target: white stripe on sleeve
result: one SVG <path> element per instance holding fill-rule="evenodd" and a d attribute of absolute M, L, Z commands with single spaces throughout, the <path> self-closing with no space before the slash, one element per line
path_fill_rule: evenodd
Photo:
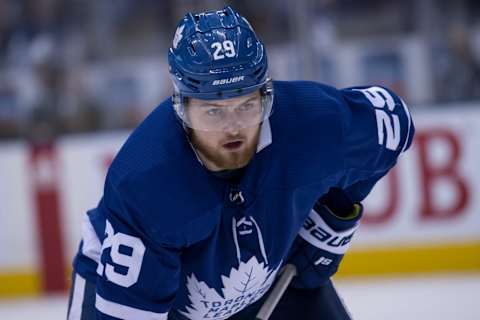
<path fill-rule="evenodd" d="M 98 263 L 100 261 L 101 249 L 101 244 L 96 234 L 89 218 L 87 214 L 84 213 L 82 223 L 82 241 L 83 239 L 82 253 L 86 256 Z"/>
<path fill-rule="evenodd" d="M 85 284 L 86 283 L 84 278 L 77 274 L 75 274 L 75 278 L 73 292 L 72 301 L 70 310 L 68 318 L 68 320 L 80 320 L 81 318 L 82 306 L 84 298 Z"/>
<path fill-rule="evenodd" d="M 113 302 L 107 300 L 103 298 L 97 293 L 95 305 L 98 310 L 103 313 L 110 316 L 121 319 L 128 320 L 140 320 L 138 319 L 147 320 L 167 320 L 168 313 L 156 313 L 135 308 L 123 305 Z"/>

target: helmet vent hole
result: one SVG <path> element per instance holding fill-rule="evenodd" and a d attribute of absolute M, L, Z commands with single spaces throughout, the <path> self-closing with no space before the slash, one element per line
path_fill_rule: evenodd
<path fill-rule="evenodd" d="M 200 81 L 198 81 L 198 80 L 188 77 L 186 79 L 193 83 L 198 85 L 199 83 L 200 85 Z"/>
<path fill-rule="evenodd" d="M 188 51 L 191 56 L 195 56 L 196 55 L 196 51 L 193 45 L 192 45 L 188 47 Z"/>

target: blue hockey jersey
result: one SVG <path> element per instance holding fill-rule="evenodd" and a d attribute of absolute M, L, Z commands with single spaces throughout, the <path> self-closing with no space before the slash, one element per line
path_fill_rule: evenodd
<path fill-rule="evenodd" d="M 82 232 L 82 243 L 74 264 L 75 272 L 97 285 L 96 306 L 100 319 L 166 319 L 168 312 L 174 310 L 188 319 L 226 319 L 261 298 L 273 282 L 278 271 L 285 264 L 290 249 L 316 201 L 332 187 L 341 187 L 356 202 L 363 200 L 376 182 L 392 168 L 400 154 L 408 148 L 413 138 L 414 127 L 406 106 L 393 92 L 381 87 L 359 87 L 340 90 L 314 82 L 277 82 L 275 84 L 274 113 L 262 125 L 257 151 L 238 182 L 220 179 L 206 170 L 199 161 L 173 111 L 170 98 L 158 106 L 131 135 L 119 152 L 109 169 L 102 198 L 97 207 L 86 214 Z"/>

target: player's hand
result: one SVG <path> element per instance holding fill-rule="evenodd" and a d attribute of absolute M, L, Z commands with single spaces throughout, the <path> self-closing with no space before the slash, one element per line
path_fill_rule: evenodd
<path fill-rule="evenodd" d="M 362 215 L 363 209 L 362 205 L 351 202 L 346 194 L 340 189 L 336 188 L 332 188 L 328 194 L 319 199 L 310 213 L 309 217 L 305 221 L 291 249 L 288 261 L 288 263 L 292 263 L 297 267 L 298 275 L 292 282 L 292 286 L 296 288 L 315 288 L 320 286 L 326 282 L 331 276 L 335 274 L 358 226 L 358 222 Z M 335 208 L 336 212 L 333 211 L 331 207 Z"/>

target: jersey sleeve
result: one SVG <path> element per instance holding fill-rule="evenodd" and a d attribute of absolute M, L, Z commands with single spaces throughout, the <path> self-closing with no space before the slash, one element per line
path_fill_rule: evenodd
<path fill-rule="evenodd" d="M 340 90 L 344 102 L 342 108 L 344 123 L 343 132 L 344 176 L 341 182 L 341 186 L 355 202 L 360 202 L 367 196 L 377 181 L 383 177 L 396 164 L 398 157 L 410 147 L 415 131 L 414 125 L 408 108 L 402 99 L 389 89 L 377 86 L 371 87 L 356 87 Z"/>
<path fill-rule="evenodd" d="M 101 248 L 97 271 L 95 306 L 97 310 L 97 319 L 153 319 L 162 320 L 167 318 L 168 312 L 175 298 L 179 283 L 180 265 L 180 249 L 164 244 L 160 244 L 151 236 L 134 211 L 137 205 L 129 202 L 127 195 L 121 193 L 116 187 L 109 185 L 107 180 L 107 186 L 102 200 L 95 213 L 101 217 L 90 217 L 104 222 L 100 236 Z"/>

